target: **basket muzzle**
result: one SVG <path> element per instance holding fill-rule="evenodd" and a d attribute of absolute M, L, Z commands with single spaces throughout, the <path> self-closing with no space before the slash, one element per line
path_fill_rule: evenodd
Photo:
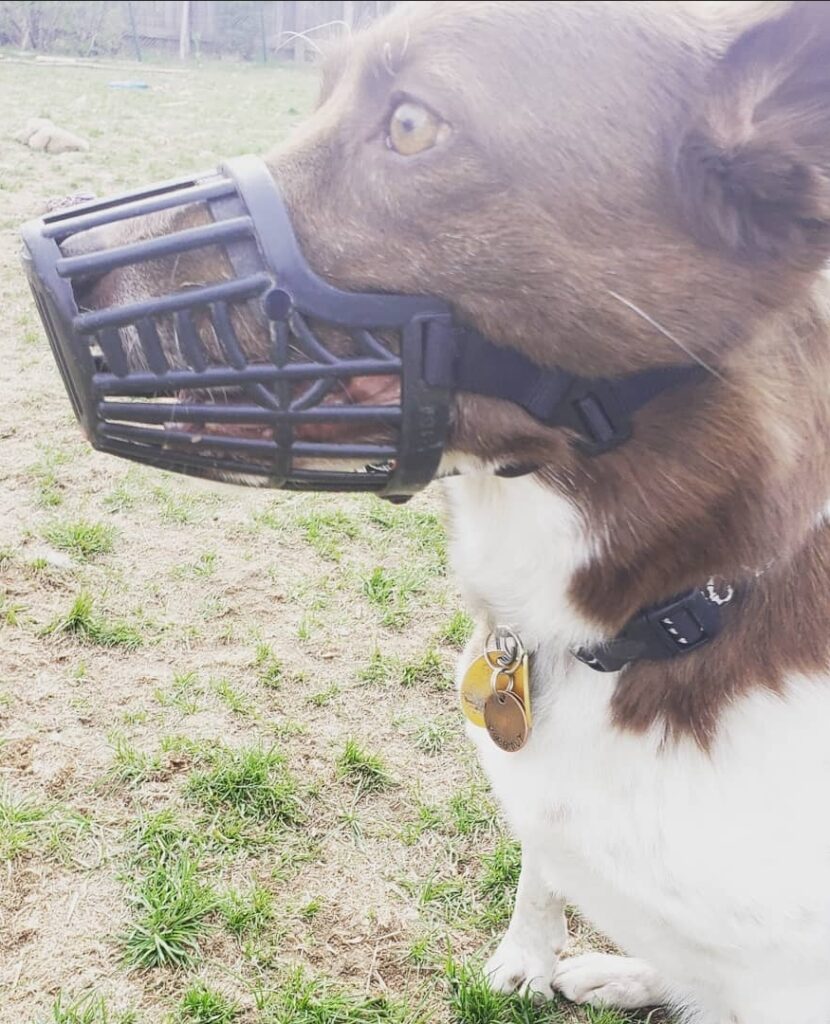
<path fill-rule="evenodd" d="M 449 306 L 431 297 L 346 292 L 320 278 L 305 261 L 279 189 L 263 161 L 248 155 L 227 162 L 216 173 L 175 181 L 48 215 L 23 227 L 24 263 L 37 306 L 77 417 L 92 445 L 102 451 L 188 475 L 299 490 L 367 491 L 402 499 L 426 485 L 436 474 L 448 432 L 451 390 L 426 380 L 425 350 L 439 351 L 453 330 Z M 115 270 L 138 275 L 154 262 L 214 253 L 224 252 L 219 279 L 154 296 L 85 308 L 90 286 Z M 148 215 L 170 214 L 196 206 L 208 211 L 207 223 L 158 234 L 139 230 Z M 382 403 L 354 399 L 360 393 L 384 395 Z M 248 341 L 252 326 L 258 343 Z"/>

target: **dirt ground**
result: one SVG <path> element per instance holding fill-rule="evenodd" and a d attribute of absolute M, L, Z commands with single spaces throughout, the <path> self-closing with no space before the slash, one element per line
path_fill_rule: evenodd
<path fill-rule="evenodd" d="M 97 454 L 81 438 L 18 266 L 17 226 L 42 211 L 48 198 L 88 189 L 100 195 L 214 165 L 227 156 L 269 148 L 308 112 L 317 85 L 312 71 L 215 65 L 174 74 L 148 65 L 124 72 L 11 63 L 0 59 L 0 538 L 0 1010 L 0 1022 L 254 1021 L 311 1024 L 388 1021 L 487 1022 L 587 1020 L 565 1005 L 533 1011 L 518 1001 L 488 1000 L 474 969 L 506 923 L 519 862 L 466 745 L 451 683 L 451 664 L 469 626 L 446 570 L 439 498 L 432 492 L 397 510 L 376 500 L 287 495 L 242 489 L 206 490 L 195 483 Z M 49 155 L 10 140 L 29 117 L 45 116 L 90 140 L 89 152 Z M 147 90 L 113 89 L 115 78 L 143 78 Z M 594 1014 L 592 1021 L 620 1024 L 614 1014 Z M 159 933 L 170 939 L 169 957 L 155 942 Z"/>

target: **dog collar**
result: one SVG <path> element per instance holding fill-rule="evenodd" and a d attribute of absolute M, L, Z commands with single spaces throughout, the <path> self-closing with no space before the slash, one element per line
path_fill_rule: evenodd
<path fill-rule="evenodd" d="M 664 660 L 687 654 L 702 647 L 716 637 L 723 629 L 723 608 L 731 603 L 738 595 L 737 588 L 721 580 L 710 579 L 704 587 L 691 590 L 664 603 L 646 608 L 633 617 L 615 638 L 593 646 L 583 646 L 573 651 L 574 657 L 597 672 L 617 672 L 634 662 L 642 660 Z"/>

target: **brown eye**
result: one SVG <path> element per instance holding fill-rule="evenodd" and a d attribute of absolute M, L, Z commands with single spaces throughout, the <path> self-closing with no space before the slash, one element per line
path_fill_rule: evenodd
<path fill-rule="evenodd" d="M 406 101 L 399 104 L 392 113 L 388 126 L 387 145 L 401 155 L 410 156 L 426 151 L 445 139 L 449 133 L 449 126 L 426 107 L 411 101 Z"/>

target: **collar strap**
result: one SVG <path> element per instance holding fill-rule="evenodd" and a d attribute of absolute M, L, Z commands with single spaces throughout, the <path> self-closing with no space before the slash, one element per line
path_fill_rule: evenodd
<path fill-rule="evenodd" d="M 547 426 L 569 428 L 577 434 L 579 447 L 589 455 L 597 455 L 621 444 L 631 436 L 631 414 L 667 390 L 704 377 L 706 370 L 698 365 L 655 368 L 613 379 L 580 377 L 558 368 L 542 367 L 515 350 L 496 345 L 471 328 L 458 328 L 450 337 L 426 337 L 424 375 L 428 385 L 512 401 Z"/>
<path fill-rule="evenodd" d="M 664 660 L 687 654 L 703 646 L 719 634 L 723 627 L 723 608 L 739 596 L 736 588 L 720 580 L 710 579 L 705 586 L 675 597 L 663 604 L 652 606 L 636 614 L 614 639 L 592 646 L 581 647 L 573 652 L 577 659 L 599 672 L 617 672 L 633 662 L 641 660 Z"/>

